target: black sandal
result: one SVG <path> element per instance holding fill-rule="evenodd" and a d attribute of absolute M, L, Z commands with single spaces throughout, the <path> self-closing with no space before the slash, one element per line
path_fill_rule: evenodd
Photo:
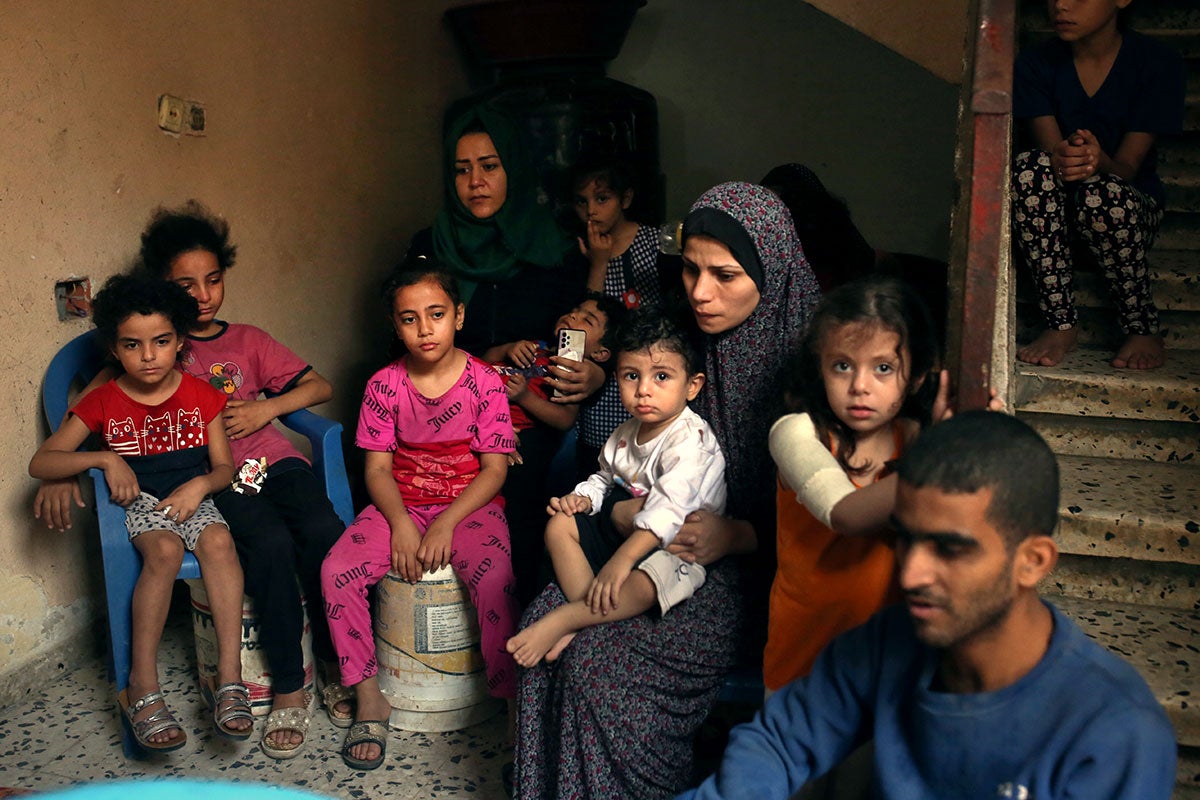
<path fill-rule="evenodd" d="M 386 751 L 386 745 L 388 733 L 388 720 L 371 720 L 354 722 L 349 728 L 341 749 L 341 755 L 345 763 L 353 769 L 364 770 L 374 770 L 382 764 Z M 350 755 L 350 749 L 361 744 L 377 744 L 380 748 L 380 754 L 374 759 L 358 759 Z"/>

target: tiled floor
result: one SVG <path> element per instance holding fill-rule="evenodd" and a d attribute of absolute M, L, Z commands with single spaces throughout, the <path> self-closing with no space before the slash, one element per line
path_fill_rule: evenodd
<path fill-rule="evenodd" d="M 26 704 L 0 709 L 0 786 L 45 790 L 91 781 L 180 777 L 287 785 L 335 798 L 472 798 L 499 800 L 505 797 L 500 780 L 501 765 L 512 756 L 502 748 L 505 724 L 503 715 L 457 733 L 429 734 L 392 731 L 384 764 L 374 771 L 356 772 L 345 766 L 337 752 L 345 732 L 332 725 L 322 709 L 315 712 L 305 749 L 292 760 L 276 761 L 263 754 L 257 745 L 263 717 L 249 742 L 231 742 L 216 735 L 196 686 L 192 632 L 188 619 L 171 618 L 160 654 L 162 686 L 172 707 L 188 732 L 188 743 L 182 750 L 141 761 L 126 761 L 121 750 L 116 706 L 102 659 L 67 673 Z"/>

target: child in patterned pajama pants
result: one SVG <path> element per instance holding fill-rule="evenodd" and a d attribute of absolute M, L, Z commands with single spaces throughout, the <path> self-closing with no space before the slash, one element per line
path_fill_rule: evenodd
<path fill-rule="evenodd" d="M 1074 236 L 1084 243 L 1103 271 L 1125 334 L 1152 335 L 1158 333 L 1158 314 L 1151 295 L 1145 258 L 1161 223 L 1164 212 L 1157 201 L 1114 174 L 1098 176 L 1085 181 L 1064 183 L 1052 172 L 1050 155 L 1039 149 L 1018 154 L 1013 169 L 1013 197 L 1014 241 L 1033 272 L 1046 327 L 1053 330 L 1069 330 L 1079 322 L 1072 295 L 1073 266 L 1070 246 Z"/>

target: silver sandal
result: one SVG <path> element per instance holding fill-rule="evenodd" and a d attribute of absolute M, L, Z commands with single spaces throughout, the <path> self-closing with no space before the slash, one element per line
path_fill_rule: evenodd
<path fill-rule="evenodd" d="M 170 752 L 183 747 L 187 741 L 187 734 L 167 706 L 163 695 L 160 690 L 149 693 L 130 704 L 127 690 L 121 690 L 118 695 L 119 704 L 137 742 L 145 749 L 157 752 Z M 172 729 L 179 730 L 180 736 L 164 742 L 151 742 L 150 737 Z M 139 720 L 135 720 L 135 716 L 155 703 L 162 703 L 161 709 Z"/>
<path fill-rule="evenodd" d="M 243 730 L 228 727 L 229 723 L 241 719 L 247 719 L 253 723 L 253 715 L 249 700 L 250 694 L 248 687 L 242 683 L 227 683 L 214 690 L 211 686 L 205 685 L 205 698 L 213 710 L 213 717 L 218 733 L 227 738 L 237 741 L 244 741 L 250 738 L 254 725 L 249 726 Z M 222 711 L 222 703 L 228 703 L 227 707 Z"/>

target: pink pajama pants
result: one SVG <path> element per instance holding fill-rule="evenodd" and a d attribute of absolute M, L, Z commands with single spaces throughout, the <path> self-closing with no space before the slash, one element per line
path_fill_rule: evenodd
<path fill-rule="evenodd" d="M 391 569 L 391 530 L 387 521 L 374 505 L 369 505 L 352 523 L 325 557 L 321 572 L 322 588 L 332 641 L 339 658 L 342 682 L 349 687 L 377 674 L 378 667 L 367 591 Z M 516 667 L 506 648 L 507 640 L 514 634 L 520 611 L 516 598 L 508 529 L 501 507 L 491 502 L 464 519 L 454 530 L 451 547 L 451 566 L 467 588 L 478 617 L 489 693 L 495 697 L 513 698 L 516 692 Z M 408 513 L 422 535 L 446 505 L 408 507 Z"/>

